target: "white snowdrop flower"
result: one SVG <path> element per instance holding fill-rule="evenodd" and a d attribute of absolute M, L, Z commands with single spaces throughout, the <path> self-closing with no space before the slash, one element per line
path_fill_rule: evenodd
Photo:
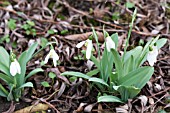
<path fill-rule="evenodd" d="M 106 47 L 108 52 L 110 52 L 111 49 L 115 49 L 115 44 L 111 37 L 109 36 L 107 37 L 106 38 Z"/>
<path fill-rule="evenodd" d="M 88 39 L 86 40 L 81 42 L 76 45 L 77 48 L 81 48 L 84 44 L 87 48 L 86 51 L 86 58 L 89 59 L 90 59 L 91 55 L 91 52 L 93 48 L 93 45 L 92 40 Z"/>
<path fill-rule="evenodd" d="M 158 50 L 157 46 L 153 46 L 152 49 L 152 51 L 149 51 L 148 55 L 147 56 L 147 61 L 148 61 L 150 66 L 151 66 L 155 65 L 153 64 L 156 63 L 158 54 Z"/>
<path fill-rule="evenodd" d="M 19 74 L 21 74 L 21 68 L 19 63 L 15 58 L 11 63 L 10 68 L 10 72 L 12 76 L 14 76 L 18 73 Z"/>
<path fill-rule="evenodd" d="M 45 58 L 44 64 L 45 62 L 45 65 L 48 61 L 50 57 L 51 58 L 53 59 L 53 63 L 56 68 L 57 63 L 56 63 L 58 59 L 59 61 L 59 56 L 58 55 L 55 51 L 54 49 L 51 49 L 49 53 Z"/>
<path fill-rule="evenodd" d="M 79 43 L 75 46 L 78 48 L 81 48 L 86 42 L 87 41 L 83 41 Z"/>

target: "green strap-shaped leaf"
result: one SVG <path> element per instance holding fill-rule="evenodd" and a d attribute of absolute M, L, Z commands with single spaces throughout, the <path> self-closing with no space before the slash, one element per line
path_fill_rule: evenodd
<path fill-rule="evenodd" d="M 25 82 L 26 80 L 27 79 L 33 75 L 39 72 L 43 72 L 44 70 L 41 68 L 37 68 L 33 70 L 25 77 Z"/>
<path fill-rule="evenodd" d="M 143 49 L 143 47 L 142 46 L 138 46 L 133 49 L 127 52 L 126 53 L 124 56 L 124 64 L 131 56 L 132 54 L 134 57 L 134 59 L 140 58 L 138 57 L 140 56 Z"/>
<path fill-rule="evenodd" d="M 8 84 L 13 83 L 13 81 L 12 76 L 9 76 L 2 73 L 0 73 L 0 79 L 1 79 Z"/>
<path fill-rule="evenodd" d="M 100 70 L 100 64 L 98 60 L 92 55 L 91 55 L 90 59 L 91 59 L 98 69 Z"/>
<path fill-rule="evenodd" d="M 101 96 L 98 98 L 98 102 L 116 102 L 123 103 L 123 101 L 121 101 L 121 99 L 115 96 L 108 95 L 106 96 Z"/>
<path fill-rule="evenodd" d="M 60 74 L 63 76 L 67 76 L 65 75 L 72 76 L 79 77 L 82 78 L 87 79 L 91 78 L 87 75 L 79 72 L 67 71 L 63 73 Z"/>
<path fill-rule="evenodd" d="M 0 83 L 0 96 L 7 97 L 9 93 Z"/>
<path fill-rule="evenodd" d="M 32 58 L 33 54 L 35 51 L 38 45 L 38 43 L 35 43 L 30 46 L 32 47 L 29 47 L 28 51 L 27 49 L 27 61 L 25 62 L 27 62 Z"/>
<path fill-rule="evenodd" d="M 113 57 L 112 53 L 107 51 L 107 49 L 105 49 L 101 60 L 100 63 L 100 68 L 101 66 L 100 71 L 101 76 L 100 74 L 101 77 L 99 78 L 102 78 L 106 83 L 108 80 L 108 78 L 112 72 L 113 64 Z"/>
<path fill-rule="evenodd" d="M 0 47 L 0 63 L 4 64 L 6 67 L 10 67 L 9 66 L 10 61 L 8 60 L 10 60 L 9 55 L 6 50 L 2 47 Z"/>
<path fill-rule="evenodd" d="M 96 69 L 92 70 L 87 73 L 85 74 L 89 76 L 97 75 L 98 74 L 100 70 L 99 69 Z"/>
<path fill-rule="evenodd" d="M 2 47 L 0 45 L 0 71 L 1 71 L 6 74 L 9 75 L 10 75 L 9 68 L 10 60 L 9 55 L 6 50 Z"/>
<path fill-rule="evenodd" d="M 125 86 L 119 85 L 121 86 L 113 86 L 114 89 L 119 92 L 121 96 L 121 100 L 125 102 L 129 99 L 134 98 L 140 91 L 140 89 L 133 86 Z"/>
<path fill-rule="evenodd" d="M 162 38 L 160 39 L 155 43 L 158 45 L 156 45 L 158 49 L 159 49 L 165 45 L 167 41 L 167 39 L 166 38 Z"/>
<path fill-rule="evenodd" d="M 112 51 L 114 61 L 116 69 L 116 71 L 118 75 L 117 78 L 118 76 L 117 80 L 118 80 L 122 77 L 124 76 L 123 66 L 119 53 L 114 49 L 110 50 Z"/>
<path fill-rule="evenodd" d="M 109 87 L 109 85 L 102 79 L 94 77 L 90 78 L 89 77 L 89 81 L 96 82 L 104 85 Z"/>
<path fill-rule="evenodd" d="M 142 89 L 144 86 L 149 80 L 153 74 L 154 70 L 154 69 L 153 67 L 145 66 L 146 67 L 142 67 L 135 70 L 129 73 L 123 77 L 119 79 L 121 80 L 118 81 L 118 85 L 129 86 L 135 86 L 137 88 Z"/>
<path fill-rule="evenodd" d="M 8 75 L 12 75 L 10 73 L 9 67 L 5 66 L 6 65 L 0 62 L 0 72 L 1 70 L 4 74 Z"/>
<path fill-rule="evenodd" d="M 135 68 L 135 61 L 133 55 L 124 63 L 124 73 L 125 75 L 134 70 Z"/>
<path fill-rule="evenodd" d="M 22 53 L 18 60 L 19 63 L 21 68 L 21 74 L 18 74 L 14 77 L 16 77 L 17 85 L 17 87 L 20 87 L 25 81 L 26 65 L 27 61 L 26 63 L 27 56 L 27 52 L 26 51 Z"/>
<path fill-rule="evenodd" d="M 20 64 L 21 68 L 21 74 L 20 75 L 18 74 L 16 75 L 17 83 L 18 83 L 17 86 L 18 87 L 22 85 L 23 83 L 24 85 L 25 80 L 26 66 L 27 62 L 32 58 L 33 54 L 35 51 L 37 47 L 38 43 L 34 43 L 33 46 L 32 44 L 30 48 L 29 46 L 29 49 L 23 52 L 19 58 L 18 60 Z"/>
<path fill-rule="evenodd" d="M 19 89 L 26 87 L 33 87 L 33 86 L 32 82 L 28 82 L 24 84 L 19 87 Z"/>

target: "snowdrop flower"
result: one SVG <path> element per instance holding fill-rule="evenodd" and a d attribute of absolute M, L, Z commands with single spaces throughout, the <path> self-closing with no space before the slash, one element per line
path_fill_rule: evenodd
<path fill-rule="evenodd" d="M 19 63 L 15 58 L 11 63 L 10 68 L 10 72 L 12 76 L 14 76 L 18 73 L 19 74 L 21 74 L 21 68 Z"/>
<path fill-rule="evenodd" d="M 109 36 L 107 37 L 106 38 L 106 47 L 108 52 L 110 52 L 111 49 L 115 49 L 115 44 L 111 37 Z"/>
<path fill-rule="evenodd" d="M 77 48 L 81 48 L 84 44 L 87 48 L 86 51 L 86 58 L 89 59 L 90 59 L 91 55 L 91 52 L 93 47 L 92 40 L 91 39 L 87 39 L 87 40 L 81 42 L 76 45 Z"/>
<path fill-rule="evenodd" d="M 153 66 L 154 64 L 157 60 L 158 53 L 158 49 L 157 46 L 153 46 L 151 52 L 150 50 L 147 56 L 147 61 L 149 62 L 150 66 Z"/>
<path fill-rule="evenodd" d="M 59 61 L 59 56 L 58 55 L 53 48 L 52 48 L 49 53 L 45 58 L 44 64 L 45 62 L 45 65 L 48 61 L 50 57 L 51 58 L 53 59 L 53 63 L 56 68 L 57 63 L 56 62 L 58 59 Z"/>

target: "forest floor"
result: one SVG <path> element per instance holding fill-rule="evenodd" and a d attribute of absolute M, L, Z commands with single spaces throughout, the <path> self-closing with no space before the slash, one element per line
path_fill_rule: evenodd
<path fill-rule="evenodd" d="M 32 82 L 34 86 L 33 88 L 25 88 L 22 98 L 19 102 L 9 102 L 4 98 L 0 98 L 0 112 L 11 113 L 15 111 L 24 109 L 26 107 L 40 103 L 48 104 L 48 109 L 42 109 L 42 113 L 46 112 L 77 113 L 85 112 L 108 113 L 112 113 L 120 111 L 126 113 L 166 113 L 170 112 L 170 2 L 167 0 L 8 0 L 0 0 L 0 46 L 2 46 L 9 52 L 12 48 L 17 57 L 34 42 L 38 42 L 39 44 L 38 48 L 42 47 L 47 43 L 51 41 L 56 41 L 52 38 L 55 37 L 58 43 L 55 49 L 59 56 L 58 66 L 54 67 L 51 60 L 45 65 L 41 65 L 50 49 L 49 46 L 45 48 L 28 63 L 27 68 L 27 74 L 34 68 L 40 67 L 45 71 L 36 74 L 27 80 Z M 75 81 L 72 81 L 69 77 L 61 76 L 60 73 L 67 71 L 76 71 L 86 73 L 90 71 L 90 68 L 95 68 L 94 66 L 90 67 L 80 50 L 76 48 L 76 44 L 81 41 L 86 40 L 92 33 L 92 26 L 96 30 L 99 37 L 99 41 L 101 44 L 104 42 L 103 27 L 109 34 L 118 33 L 119 39 L 119 44 L 118 48 L 120 52 L 123 52 L 123 48 L 129 31 L 129 25 L 132 19 L 132 15 L 135 8 L 137 8 L 137 13 L 130 39 L 130 44 L 129 49 L 146 42 L 153 37 L 160 35 L 160 38 L 167 38 L 168 40 L 166 44 L 160 49 L 157 61 L 154 66 L 155 70 L 153 75 L 150 80 L 137 96 L 133 99 L 129 99 L 127 103 L 122 104 L 118 103 L 97 103 L 97 97 L 100 91 L 95 87 L 91 88 L 89 82 L 83 79 L 79 78 Z M 33 23 L 32 27 L 27 29 L 27 22 L 28 20 Z M 50 72 L 57 76 L 53 79 L 48 76 Z M 141 95 L 147 97 L 147 101 L 142 99 Z M 49 85 L 41 83 L 45 81 Z M 144 65 L 148 65 L 147 61 Z M 144 100 L 147 104 L 143 104 Z"/>

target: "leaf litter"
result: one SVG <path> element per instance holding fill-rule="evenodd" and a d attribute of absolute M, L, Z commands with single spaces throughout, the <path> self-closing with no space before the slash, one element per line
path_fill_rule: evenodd
<path fill-rule="evenodd" d="M 11 111 L 21 109 L 19 106 L 23 103 L 28 103 L 25 106 L 43 103 L 50 107 L 50 112 L 59 112 L 63 113 L 68 112 L 96 112 L 100 113 L 111 112 L 150 112 L 152 113 L 165 110 L 170 113 L 169 97 L 170 99 L 170 35 L 169 31 L 170 15 L 170 2 L 165 0 L 139 0 L 127 2 L 126 0 L 118 1 L 120 0 L 75 0 L 74 2 L 71 0 L 37 0 L 29 1 L 23 0 L 21 1 L 17 0 L 9 1 L 5 0 L 0 2 L 0 45 L 6 48 L 8 51 L 12 49 L 18 55 L 29 47 L 32 43 L 37 41 L 42 47 L 42 43 L 46 43 L 55 40 L 51 37 L 55 37 L 58 43 L 57 47 L 54 49 L 59 53 L 60 61 L 60 65 L 55 68 L 51 66 L 52 62 L 42 67 L 45 71 L 37 74 L 28 79 L 34 83 L 34 88 L 26 88 L 21 102 L 16 104 L 11 103 L 11 107 L 0 108 L 0 112 Z M 132 13 L 133 13 L 134 6 L 138 8 L 137 17 L 132 32 L 130 40 L 130 45 L 129 49 L 139 44 L 140 41 L 145 43 L 149 39 L 160 34 L 160 36 L 168 39 L 168 41 L 164 47 L 159 51 L 158 61 L 155 66 L 155 73 L 147 84 L 136 98 L 129 100 L 127 104 L 103 103 L 97 103 L 96 97 L 98 96 L 98 89 L 96 88 L 91 89 L 88 82 L 80 78 L 78 79 L 65 77 L 60 75 L 63 72 L 71 70 L 72 71 L 88 72 L 92 68 L 94 68 L 93 65 L 85 60 L 81 51 L 76 48 L 76 44 L 80 41 L 86 40 L 92 33 L 90 28 L 93 26 L 99 37 L 99 41 L 102 43 L 104 39 L 102 32 L 104 24 L 104 29 L 110 33 L 118 32 L 119 38 L 119 47 L 120 53 L 123 52 L 123 48 L 128 31 Z M 27 67 L 28 71 L 36 67 L 40 67 L 41 63 L 44 59 L 50 48 L 47 48 L 35 56 L 29 63 Z M 32 31 L 27 31 L 22 27 L 28 20 L 33 23 L 31 29 L 35 29 Z M 50 86 L 48 87 L 43 87 L 40 83 L 44 81 L 48 82 Z M 56 76 L 53 80 L 47 75 L 52 71 Z M 97 55 L 96 50 L 93 55 Z M 33 34 L 35 30 L 37 34 Z M 1 99 L 5 104 L 5 100 Z M 9 22 L 11 18 L 13 21 Z M 29 28 L 29 25 L 25 26 Z M 42 38 L 46 40 L 44 42 Z M 146 62 L 144 65 L 148 65 Z"/>

